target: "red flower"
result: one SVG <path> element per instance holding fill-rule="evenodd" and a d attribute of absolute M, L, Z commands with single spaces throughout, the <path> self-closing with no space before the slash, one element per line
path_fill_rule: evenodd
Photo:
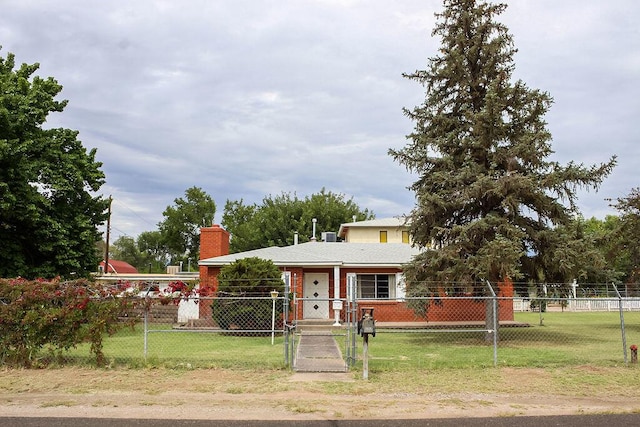
<path fill-rule="evenodd" d="M 77 304 L 76 308 L 80 310 L 85 310 L 89 302 L 89 298 L 85 298 L 85 299 L 78 304 Z"/>

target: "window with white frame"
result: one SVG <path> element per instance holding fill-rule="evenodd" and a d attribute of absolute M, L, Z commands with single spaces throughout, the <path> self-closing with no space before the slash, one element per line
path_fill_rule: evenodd
<path fill-rule="evenodd" d="M 396 284 L 396 275 L 392 274 L 359 274 L 357 277 L 358 298 L 363 299 L 388 299 L 395 298 Z"/>

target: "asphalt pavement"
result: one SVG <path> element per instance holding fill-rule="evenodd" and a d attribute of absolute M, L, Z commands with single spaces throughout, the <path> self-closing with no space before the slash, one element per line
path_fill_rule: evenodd
<path fill-rule="evenodd" d="M 573 427 L 627 426 L 640 425 L 640 414 L 598 414 L 596 415 L 586 415 L 526 417 L 465 418 L 427 419 L 366 420 L 311 420 L 307 421 L 297 420 L 266 421 L 258 420 L 178 420 L 140 419 L 72 418 L 52 418 L 0 417 L 0 426 L 23 427 L 116 427 L 125 426 L 148 427 L 224 427 L 368 427 L 389 427 L 393 426 L 412 427 L 454 427 L 467 426 L 471 427 L 490 426 L 505 427 L 509 426 L 526 427 L 550 427 L 554 426 Z"/>

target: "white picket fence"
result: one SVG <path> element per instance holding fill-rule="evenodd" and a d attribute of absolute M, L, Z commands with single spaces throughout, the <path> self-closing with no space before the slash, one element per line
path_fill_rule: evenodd
<path fill-rule="evenodd" d="M 564 307 L 564 311 L 580 312 L 585 311 L 619 311 L 621 302 L 624 311 L 640 311 L 640 298 L 624 298 L 620 299 L 614 298 L 568 298 L 566 307 Z M 531 311 L 530 306 L 531 300 L 522 298 L 513 298 L 513 308 L 514 312 L 518 312 Z M 553 311 L 561 309 L 557 300 L 547 300 L 548 311 Z"/>

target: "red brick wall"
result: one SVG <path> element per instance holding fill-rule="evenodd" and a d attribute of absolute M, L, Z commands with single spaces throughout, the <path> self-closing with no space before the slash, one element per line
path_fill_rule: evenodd
<path fill-rule="evenodd" d="M 432 299 L 429 305 L 426 319 L 416 316 L 415 312 L 404 303 L 392 300 L 386 301 L 359 301 L 359 307 L 373 307 L 376 320 L 383 322 L 408 322 L 415 321 L 446 322 L 485 321 L 486 300 L 462 299 L 445 299 L 437 303 Z M 503 321 L 514 321 L 513 303 L 511 299 L 498 299 L 498 320 Z M 497 291 L 497 297 L 509 298 L 513 297 L 513 285 L 510 280 L 499 284 Z"/>
<path fill-rule="evenodd" d="M 203 227 L 200 231 L 200 259 L 206 259 L 229 254 L 229 232 L 218 225 L 214 225 L 211 227 Z M 218 286 L 217 277 L 221 267 L 217 267 L 199 266 L 200 286 L 200 295 L 204 297 L 212 295 L 216 292 Z M 204 300 L 199 305 L 199 314 L 201 319 L 211 319 L 211 314 L 210 301 Z"/>
<path fill-rule="evenodd" d="M 291 287 L 290 291 L 296 294 L 297 297 L 302 297 L 304 273 L 304 269 L 300 267 L 294 268 L 287 267 L 282 270 L 291 272 Z"/>
<path fill-rule="evenodd" d="M 200 260 L 229 254 L 229 241 L 230 233 L 217 224 L 210 227 L 204 227 L 200 229 Z"/>
<path fill-rule="evenodd" d="M 217 277 L 220 271 L 221 267 L 204 266 L 200 266 L 200 296 L 205 297 L 213 296 L 217 290 L 218 286 L 218 282 Z M 211 300 L 201 300 L 199 306 L 199 319 L 211 319 Z"/>

